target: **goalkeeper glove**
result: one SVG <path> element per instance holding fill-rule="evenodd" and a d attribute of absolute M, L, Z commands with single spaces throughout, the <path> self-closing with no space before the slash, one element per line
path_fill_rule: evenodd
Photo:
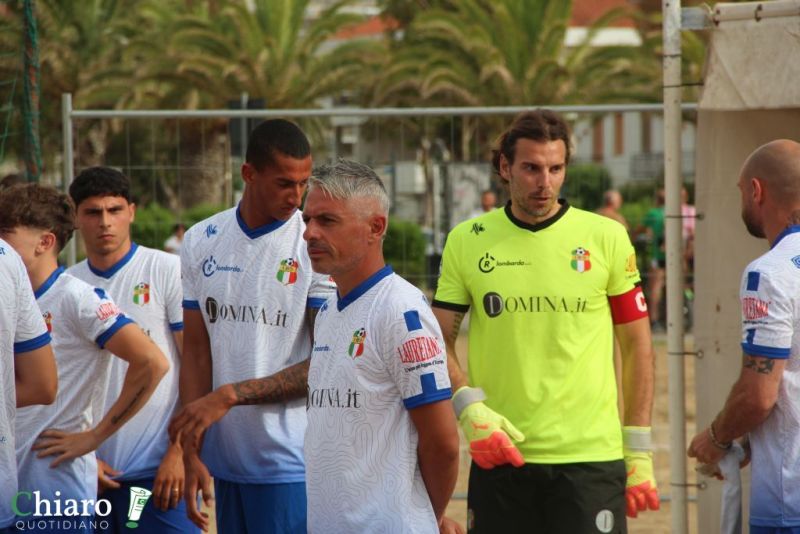
<path fill-rule="evenodd" d="M 652 510 L 658 510 L 660 506 L 659 496 L 653 471 L 651 435 L 651 427 L 642 427 L 624 426 L 623 430 L 624 460 L 627 474 L 626 491 L 626 516 L 633 518 L 637 517 L 639 511 Z"/>
<path fill-rule="evenodd" d="M 520 452 L 511 441 L 524 441 L 524 435 L 507 419 L 486 406 L 482 401 L 486 398 L 484 392 L 479 388 L 462 387 L 454 394 L 453 403 L 460 425 L 469 444 L 471 457 L 480 468 L 487 469 L 509 463 L 516 467 L 521 467 L 525 462 Z"/>

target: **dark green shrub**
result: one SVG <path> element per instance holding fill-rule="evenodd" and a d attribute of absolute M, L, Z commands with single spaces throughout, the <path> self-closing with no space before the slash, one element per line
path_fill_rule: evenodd
<path fill-rule="evenodd" d="M 408 221 L 392 219 L 390 218 L 386 236 L 383 246 L 384 256 L 387 264 L 392 265 L 394 271 L 416 285 L 421 287 L 425 274 L 425 240 L 419 225 Z"/>
<path fill-rule="evenodd" d="M 594 211 L 602 205 L 603 193 L 612 187 L 612 182 L 610 173 L 603 165 L 590 164 L 577 164 L 569 167 L 566 180 L 562 189 L 562 194 L 572 205 L 588 211 Z"/>

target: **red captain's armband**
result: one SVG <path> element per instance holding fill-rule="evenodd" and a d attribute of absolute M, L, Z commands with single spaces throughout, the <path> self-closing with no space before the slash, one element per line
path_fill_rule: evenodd
<path fill-rule="evenodd" d="M 647 302 L 640 286 L 636 286 L 631 290 L 622 294 L 608 297 L 613 321 L 614 324 L 625 324 L 648 316 Z"/>

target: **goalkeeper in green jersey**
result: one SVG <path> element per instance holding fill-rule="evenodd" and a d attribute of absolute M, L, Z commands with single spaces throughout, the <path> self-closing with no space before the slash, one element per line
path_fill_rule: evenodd
<path fill-rule="evenodd" d="M 626 532 L 626 515 L 634 517 L 641 511 L 658 509 L 659 499 L 653 472 L 650 431 L 654 375 L 652 344 L 647 310 L 633 248 L 625 228 L 616 221 L 572 207 L 559 196 L 569 161 L 569 128 L 560 116 L 542 110 L 520 114 L 497 142 L 492 165 L 511 193 L 509 204 L 460 225 L 449 234 L 443 254 L 441 275 L 432 307 L 446 339 L 454 406 L 473 458 L 468 495 L 468 526 L 471 532 L 540 532 L 553 533 Z M 470 310 L 468 376 L 460 369 L 454 345 L 465 313 Z M 613 358 L 614 337 L 622 348 L 624 415 L 620 423 Z"/>

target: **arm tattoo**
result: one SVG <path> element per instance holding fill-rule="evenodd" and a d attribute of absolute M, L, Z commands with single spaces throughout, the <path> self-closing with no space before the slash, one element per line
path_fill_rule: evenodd
<path fill-rule="evenodd" d="M 448 338 L 446 342 L 454 345 L 458 337 L 460 329 L 465 313 L 463 312 L 456 312 L 453 317 L 452 329 Z"/>
<path fill-rule="evenodd" d="M 125 418 L 125 417 L 130 411 L 140 398 L 146 389 L 144 387 L 139 390 L 131 401 L 118 415 L 112 416 L 111 421 L 112 424 L 115 425 Z"/>
<path fill-rule="evenodd" d="M 307 393 L 307 387 L 309 359 L 299 364 L 294 365 L 268 377 L 249 380 L 233 384 L 236 395 L 238 405 L 248 405 L 274 403 L 280 403 L 304 397 Z"/>
<path fill-rule="evenodd" d="M 793 210 L 789 217 L 789 224 L 791 225 L 795 225 L 800 224 L 800 210 Z"/>
<path fill-rule="evenodd" d="M 761 374 L 770 374 L 774 368 L 775 362 L 773 359 L 767 358 L 763 358 L 745 357 L 744 367 L 751 369 Z"/>

